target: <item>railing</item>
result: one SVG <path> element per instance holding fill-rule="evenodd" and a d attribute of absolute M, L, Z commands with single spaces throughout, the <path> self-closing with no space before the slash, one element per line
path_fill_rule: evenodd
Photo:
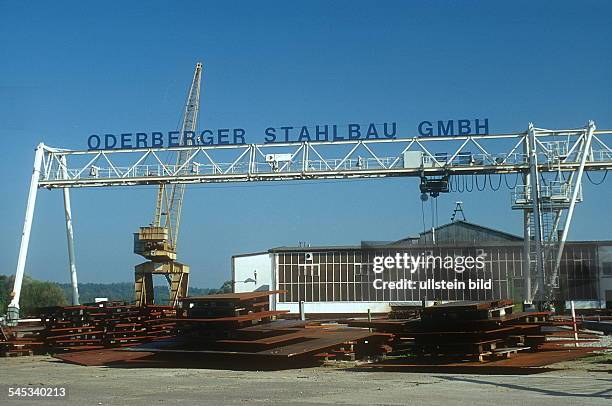
<path fill-rule="evenodd" d="M 568 206 L 571 200 L 573 188 L 573 186 L 567 182 L 552 181 L 547 184 L 539 186 L 540 191 L 539 198 L 543 209 L 550 208 L 564 208 Z M 512 192 L 511 195 L 512 206 L 515 208 L 522 208 L 533 204 L 532 195 L 532 188 L 528 185 L 517 185 Z M 577 202 L 582 202 L 582 191 L 580 187 L 577 197 Z"/>
<path fill-rule="evenodd" d="M 525 173 L 529 170 L 526 149 L 526 134 L 494 135 L 343 141 L 333 142 L 307 142 L 205 146 L 191 146 L 167 148 L 78 151 L 61 150 L 44 146 L 43 166 L 40 177 L 39 186 L 51 188 L 62 187 L 128 185 L 139 184 L 274 180 L 353 177 L 418 176 L 460 175 L 490 173 Z M 580 162 L 582 142 L 586 129 L 563 132 L 539 129 L 537 154 L 539 170 L 545 172 L 576 169 Z M 588 156 L 586 170 L 612 169 L 612 132 L 598 132 Z M 189 156 L 183 165 L 170 164 L 178 152 Z"/>

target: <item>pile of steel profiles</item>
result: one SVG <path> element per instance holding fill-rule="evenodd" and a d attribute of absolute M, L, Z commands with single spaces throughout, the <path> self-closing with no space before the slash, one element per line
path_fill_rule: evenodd
<path fill-rule="evenodd" d="M 22 322 L 18 325 L 13 327 L 0 326 L 0 356 L 12 356 L 31 355 L 44 352 L 45 345 L 41 338 L 42 326 L 35 320 L 30 322 Z"/>
<path fill-rule="evenodd" d="M 389 319 L 403 319 L 403 320 L 420 318 L 421 308 L 413 305 L 408 306 L 399 304 L 391 304 L 391 310 L 386 317 Z"/>
<path fill-rule="evenodd" d="M 175 323 L 168 319 L 176 317 L 176 309 L 170 306 L 147 305 L 142 307 L 138 307 L 131 305 L 116 305 L 114 306 L 103 306 L 106 312 L 108 317 L 105 321 L 105 328 L 104 341 L 105 347 L 124 346 L 129 346 L 152 340 L 167 338 L 174 335 Z"/>
<path fill-rule="evenodd" d="M 264 292 L 233 293 L 184 298 L 181 302 L 180 317 L 176 319 L 180 344 L 174 343 L 164 349 L 156 345 L 158 351 L 196 351 L 201 354 L 236 354 L 274 358 L 308 357 L 353 359 L 357 356 L 366 355 L 380 355 L 391 347 L 385 347 L 390 335 L 372 333 L 366 330 L 334 326 L 323 328 L 309 328 L 321 323 L 295 320 L 272 320 L 277 316 L 288 312 L 269 310 L 270 296 L 281 291 L 266 291 Z M 142 346 L 146 349 L 152 346 Z"/>
<path fill-rule="evenodd" d="M 612 320 L 612 308 L 604 308 L 602 309 L 575 309 L 576 315 L 582 319 L 595 320 Z"/>
<path fill-rule="evenodd" d="M 420 318 L 352 321 L 348 325 L 326 324 L 321 321 L 281 320 L 275 318 L 286 312 L 270 310 L 270 296 L 278 291 L 184 297 L 175 317 L 160 317 L 159 325 L 176 322 L 176 335 L 123 349 L 105 349 L 56 355 L 59 359 L 82 365 L 123 365 L 155 367 L 210 366 L 214 363 L 222 368 L 241 368 L 245 365 L 257 369 L 275 369 L 316 364 L 328 359 L 381 359 L 383 355 L 410 355 L 385 360 L 371 365 L 382 370 L 407 369 L 413 372 L 422 368 L 449 368 L 447 372 L 457 371 L 497 373 L 534 373 L 540 366 L 584 356 L 600 349 L 567 347 L 576 341 L 595 341 L 593 336 L 572 330 L 572 320 L 552 316 L 551 312 L 528 312 L 514 313 L 511 301 L 478 302 L 456 302 L 420 309 Z M 124 333 L 123 328 L 137 327 L 128 309 L 107 312 L 123 322 L 112 325 L 117 333 Z M 126 340 L 138 338 L 142 331 L 135 331 L 133 336 L 125 335 Z M 157 308 L 153 313 L 167 314 Z"/>
<path fill-rule="evenodd" d="M 350 360 L 366 357 L 379 357 L 391 349 L 388 344 L 391 334 L 371 332 L 367 329 L 351 328 L 336 324 L 326 325 L 318 321 L 276 320 L 275 317 L 287 312 L 269 310 L 270 296 L 278 291 L 235 293 L 183 298 L 176 318 L 171 320 L 177 323 L 177 336 L 128 348 L 124 360 L 118 351 L 100 351 L 56 356 L 64 361 L 86 365 L 105 365 L 119 363 L 155 364 L 172 363 L 187 365 L 198 360 L 202 366 L 218 361 L 226 367 L 248 364 L 254 368 L 275 368 L 290 365 L 317 364 L 330 359 Z M 144 354 L 139 357 L 133 353 Z"/>
<path fill-rule="evenodd" d="M 172 306 L 148 305 L 143 308 L 144 318 L 142 321 L 145 327 L 147 340 L 156 340 L 168 338 L 175 335 L 175 331 L 176 323 L 170 320 L 171 318 L 175 318 L 177 313 L 176 308 Z"/>
<path fill-rule="evenodd" d="M 198 337 L 179 336 L 173 339 L 146 344 L 130 348 L 129 351 L 140 351 L 157 353 L 194 356 L 199 355 L 217 359 L 222 358 L 228 360 L 246 359 L 264 361 L 285 360 L 294 359 L 316 361 L 327 359 L 342 359 L 346 360 L 360 358 L 367 356 L 374 357 L 382 354 L 391 348 L 385 346 L 390 338 L 389 334 L 373 333 L 364 329 L 348 328 L 311 328 L 307 326 L 286 328 L 276 328 L 275 324 L 282 321 L 273 321 L 263 324 L 270 328 L 267 332 L 257 332 L 260 336 L 245 333 L 256 333 L 252 330 L 236 329 L 232 335 L 237 338 L 217 339 Z"/>
<path fill-rule="evenodd" d="M 43 309 L 40 314 L 41 320 L 45 328 L 43 334 L 43 338 L 48 347 L 51 352 L 55 352 L 67 350 L 83 350 L 104 348 L 103 337 L 105 330 L 104 326 L 106 315 L 101 306 L 92 306 L 81 305 L 77 306 L 69 306 Z"/>
<path fill-rule="evenodd" d="M 612 334 L 612 309 L 576 309 L 576 313 L 583 327 L 590 330 L 599 331 L 605 334 Z"/>
<path fill-rule="evenodd" d="M 41 335 L 48 352 L 78 351 L 136 345 L 148 341 L 170 337 L 174 334 L 175 323 L 168 320 L 176 317 L 176 310 L 168 306 L 149 305 L 141 307 L 115 302 L 104 302 L 90 305 L 59 307 L 43 309 L 41 313 L 41 318 L 44 328 Z"/>
<path fill-rule="evenodd" d="M 371 328 L 375 331 L 394 333 L 394 354 L 402 354 L 437 363 L 452 363 L 464 361 L 494 361 L 515 356 L 520 352 L 549 350 L 566 350 L 568 344 L 598 341 L 596 336 L 580 333 L 575 333 L 570 329 L 563 329 L 573 325 L 571 320 L 556 318 L 549 312 L 529 312 L 513 313 L 512 301 L 470 302 L 463 301 L 444 304 L 423 308 L 420 319 L 405 320 L 383 319 L 369 321 L 354 321 L 349 323 L 350 326 Z"/>
<path fill-rule="evenodd" d="M 554 363 L 570 361 L 590 355 L 597 351 L 601 351 L 601 348 L 593 347 L 568 347 L 567 349 L 550 351 L 538 351 L 532 352 L 524 351 L 513 357 L 494 360 L 486 362 L 445 359 L 444 358 L 430 359 L 411 357 L 401 357 L 391 358 L 378 362 L 361 366 L 359 369 L 370 371 L 436 373 L 481 374 L 509 374 L 513 375 L 532 374 L 555 371 Z"/>
<path fill-rule="evenodd" d="M 183 298 L 180 303 L 180 311 L 176 320 L 179 330 L 187 332 L 210 331 L 211 327 L 218 326 L 223 328 L 244 326 L 272 320 L 276 316 L 289 312 L 287 311 L 271 311 L 269 296 L 281 291 L 265 291 L 263 292 L 230 293 Z"/>
<path fill-rule="evenodd" d="M 605 321 L 603 320 L 585 320 L 581 322 L 583 327 L 587 329 L 596 331 L 600 331 L 605 334 L 612 334 L 612 320 Z"/>

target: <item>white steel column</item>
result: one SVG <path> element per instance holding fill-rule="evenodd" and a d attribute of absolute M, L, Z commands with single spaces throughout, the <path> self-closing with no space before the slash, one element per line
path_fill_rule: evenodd
<path fill-rule="evenodd" d="M 582 186 L 581 182 L 584 171 L 584 169 L 587 159 L 590 154 L 590 149 L 594 132 L 596 128 L 594 121 L 590 120 L 587 126 L 587 132 L 583 143 L 582 152 L 580 159 L 580 164 L 576 176 L 576 180 L 572 191 L 572 195 L 566 218 L 556 259 L 554 271 L 550 281 L 551 285 L 552 284 L 558 273 L 563 253 L 575 207 L 576 202 Z M 570 179 L 570 186 L 571 184 L 571 177 Z M 548 292 L 549 295 L 552 292 Z"/>
<path fill-rule="evenodd" d="M 523 277 L 524 289 L 523 300 L 525 305 L 531 305 L 533 300 L 531 282 L 531 259 L 530 261 L 531 253 L 531 235 L 530 228 L 531 224 L 530 219 L 530 213 L 526 208 L 523 212 L 524 241 L 523 242 Z"/>
<path fill-rule="evenodd" d="M 69 188 L 63 188 L 64 207 L 65 211 L 66 231 L 68 248 L 69 264 L 69 269 L 71 278 L 72 292 L 72 305 L 79 305 L 79 297 L 77 275 L 76 264 L 75 260 L 74 239 L 72 220 L 70 196 L 69 195 Z M 68 179 L 68 174 L 65 155 L 61 157 L 62 168 L 62 172 L 65 179 Z"/>
<path fill-rule="evenodd" d="M 530 229 L 531 225 L 530 216 L 530 211 L 524 207 L 523 212 L 523 225 L 524 229 L 523 238 L 524 238 L 523 245 L 523 270 L 524 296 L 523 300 L 525 305 L 531 305 L 533 300 L 531 281 L 531 234 Z M 526 201 L 530 190 L 530 178 L 529 173 L 524 173 L 522 176 L 523 180 L 525 197 Z M 529 161 L 530 153 L 530 143 L 528 139 L 524 142 L 523 149 L 524 155 Z"/>
<path fill-rule="evenodd" d="M 41 167 L 44 150 L 44 144 L 40 143 L 36 149 L 34 163 L 27 203 L 24 224 L 22 234 L 13 290 L 11 294 L 11 301 L 8 307 L 8 311 L 7 316 L 10 323 L 16 323 L 19 318 L 19 302 L 24 273 L 32 223 L 36 200 Z"/>
<path fill-rule="evenodd" d="M 529 123 L 528 140 L 530 147 L 529 161 L 530 167 L 530 190 L 532 202 L 532 207 L 534 231 L 534 235 L 536 262 L 536 267 L 535 267 L 537 279 L 536 288 L 536 292 L 543 301 L 544 295 L 544 265 L 542 249 L 542 239 L 541 218 L 539 197 L 540 193 L 539 184 L 540 186 L 537 162 L 537 155 L 535 131 L 533 123 Z"/>

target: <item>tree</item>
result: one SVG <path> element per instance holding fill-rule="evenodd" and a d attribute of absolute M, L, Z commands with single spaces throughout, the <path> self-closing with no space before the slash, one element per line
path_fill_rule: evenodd
<path fill-rule="evenodd" d="M 107 298 L 111 301 L 124 301 L 130 303 L 134 303 L 134 283 L 126 282 L 120 282 L 116 283 L 79 283 L 80 303 L 89 303 L 93 302 L 95 298 Z M 164 305 L 168 303 L 169 294 L 168 294 L 168 284 L 154 285 L 155 303 Z M 207 288 L 200 288 L 189 286 L 189 296 L 200 296 L 208 294 L 211 289 Z M 67 298 L 71 298 L 72 294 L 72 288 L 71 284 L 66 283 L 64 284 L 59 284 Z"/>
<path fill-rule="evenodd" d="M 225 281 L 218 291 L 218 293 L 232 293 L 233 291 L 233 284 L 231 280 L 229 281 Z"/>
<path fill-rule="evenodd" d="M 58 284 L 53 282 L 41 281 L 36 280 L 24 275 L 20 298 L 20 317 L 30 317 L 39 315 L 37 309 L 41 307 L 58 306 L 64 306 L 68 304 L 66 297 Z M 14 276 L 10 277 L 3 277 L 1 290 L 4 301 L 2 311 L 4 314 L 6 311 L 6 307 L 10 301 L 10 294 L 14 281 Z"/>
<path fill-rule="evenodd" d="M 20 301 L 20 316 L 37 316 L 38 312 L 37 309 L 41 307 L 58 306 L 66 306 L 68 302 L 62 290 L 57 283 L 44 281 L 30 280 L 22 289 Z"/>
<path fill-rule="evenodd" d="M 8 282 L 9 277 L 0 274 L 0 315 L 6 313 L 7 309 L 10 299 L 10 290 Z"/>

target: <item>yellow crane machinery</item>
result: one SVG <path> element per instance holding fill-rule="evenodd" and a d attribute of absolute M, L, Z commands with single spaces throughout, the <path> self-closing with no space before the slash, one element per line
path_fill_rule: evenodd
<path fill-rule="evenodd" d="M 157 195 L 155 211 L 153 221 L 149 226 L 140 227 L 138 232 L 134 234 L 134 253 L 145 257 L 148 261 L 135 266 L 135 292 L 136 304 L 140 306 L 154 303 L 153 275 L 165 275 L 169 285 L 169 304 L 174 305 L 178 304 L 178 299 L 187 295 L 189 278 L 189 266 L 176 261 L 177 243 L 179 231 L 181 214 L 186 184 L 170 184 L 160 183 Z M 202 64 L 197 62 L 184 109 L 178 144 L 181 146 L 195 145 L 194 136 L 197 126 L 199 107 Z M 189 173 L 188 163 L 190 154 L 188 150 L 177 151 L 176 162 L 173 172 L 182 173 Z"/>

